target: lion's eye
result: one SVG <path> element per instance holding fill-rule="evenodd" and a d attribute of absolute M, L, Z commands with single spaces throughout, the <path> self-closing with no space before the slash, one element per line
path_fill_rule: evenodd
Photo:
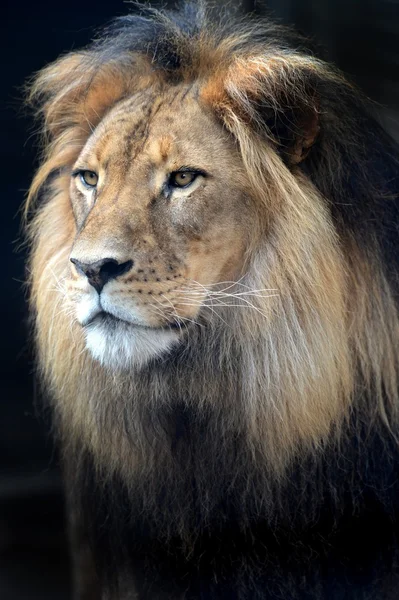
<path fill-rule="evenodd" d="M 98 176 L 95 172 L 88 170 L 83 170 L 85 171 L 80 171 L 79 176 L 81 181 L 84 186 L 88 188 L 95 188 L 98 182 Z"/>
<path fill-rule="evenodd" d="M 171 174 L 169 178 L 169 185 L 176 188 L 182 188 L 187 187 L 192 184 L 199 174 L 198 172 L 190 171 L 178 171 Z"/>

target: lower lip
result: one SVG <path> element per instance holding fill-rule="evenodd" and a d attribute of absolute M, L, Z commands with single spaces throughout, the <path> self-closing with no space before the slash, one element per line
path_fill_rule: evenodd
<path fill-rule="evenodd" d="M 138 328 L 152 330 L 167 330 L 171 329 L 176 330 L 181 330 L 181 325 L 173 323 L 162 326 L 149 326 L 136 323 L 132 323 L 128 321 L 123 320 L 109 313 L 101 312 L 96 315 L 90 320 L 82 325 L 85 327 L 89 327 L 97 323 L 100 323 L 112 326 L 120 323 L 134 328 Z"/>

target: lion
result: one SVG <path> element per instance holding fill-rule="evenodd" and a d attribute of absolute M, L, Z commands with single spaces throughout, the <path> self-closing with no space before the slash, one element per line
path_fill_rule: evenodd
<path fill-rule="evenodd" d="M 290 30 L 266 20 L 220 16 L 219 23 L 202 3 L 187 3 L 174 10 L 149 9 L 117 19 L 90 47 L 65 55 L 39 73 L 31 84 L 30 99 L 41 119 L 44 143 L 42 162 L 32 184 L 26 208 L 31 249 L 30 280 L 40 381 L 51 400 L 55 432 L 61 446 L 77 599 L 284 599 L 395 599 L 398 587 L 399 432 L 398 403 L 399 328 L 398 315 L 398 151 L 373 115 L 373 107 L 341 73 L 306 49 L 306 42 Z"/>

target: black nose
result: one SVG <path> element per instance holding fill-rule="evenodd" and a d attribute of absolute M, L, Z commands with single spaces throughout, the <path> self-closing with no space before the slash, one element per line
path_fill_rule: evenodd
<path fill-rule="evenodd" d="M 116 260 L 111 258 L 107 258 L 91 263 L 83 263 L 71 257 L 71 261 L 77 268 L 81 272 L 87 277 L 89 283 L 100 293 L 104 286 L 108 281 L 116 278 L 130 270 L 133 265 L 133 261 L 131 260 L 121 263 Z"/>

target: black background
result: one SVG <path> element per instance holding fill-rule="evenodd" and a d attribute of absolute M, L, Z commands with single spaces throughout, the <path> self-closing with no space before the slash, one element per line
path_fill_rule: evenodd
<path fill-rule="evenodd" d="M 23 86 L 30 75 L 61 54 L 87 44 L 97 27 L 105 23 L 112 17 L 132 10 L 132 6 L 119 0 L 70 0 L 65 2 L 8 1 L 2 9 L 0 42 L 1 46 L 0 151 L 2 217 L 0 221 L 1 232 L 0 307 L 1 328 L 0 443 L 0 599 L 5 600 L 20 600 L 54 598 L 61 600 L 69 597 L 67 552 L 63 527 L 63 513 L 61 489 L 56 457 L 49 436 L 49 423 L 35 396 L 24 283 L 25 252 L 21 247 L 20 210 L 37 162 L 38 147 L 32 117 L 26 113 L 23 104 Z M 273 0 L 262 5 L 246 0 L 243 8 L 261 13 L 266 9 L 284 22 L 293 24 L 320 44 L 326 58 L 335 62 L 375 100 L 379 103 L 381 119 L 394 137 L 399 138 L 399 0 L 317 0 Z"/>

